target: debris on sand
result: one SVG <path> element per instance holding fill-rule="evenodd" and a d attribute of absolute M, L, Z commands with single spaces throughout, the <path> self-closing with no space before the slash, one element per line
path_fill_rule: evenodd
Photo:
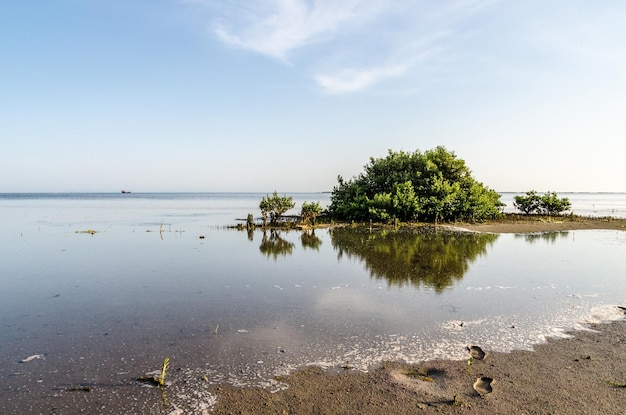
<path fill-rule="evenodd" d="M 36 354 L 28 357 L 19 361 L 21 363 L 27 363 L 34 360 L 39 359 L 45 359 L 44 355 L 42 354 Z"/>
<path fill-rule="evenodd" d="M 98 232 L 98 231 L 91 229 L 86 229 L 88 230 L 84 230 L 78 231 L 80 230 L 75 231 L 75 233 L 80 234 L 88 234 L 93 235 Z"/>

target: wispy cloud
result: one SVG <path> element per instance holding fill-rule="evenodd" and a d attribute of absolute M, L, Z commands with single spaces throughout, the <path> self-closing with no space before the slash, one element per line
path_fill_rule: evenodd
<path fill-rule="evenodd" d="M 303 0 L 270 0 L 255 3 L 251 6 L 227 10 L 238 14 L 214 23 L 214 33 L 225 43 L 286 61 L 290 52 L 314 43 L 333 40 L 344 28 L 355 25 L 375 15 L 378 8 L 361 0 L 321 0 L 310 2 Z"/>
<path fill-rule="evenodd" d="M 313 75 L 314 81 L 328 94 L 340 94 L 354 92 L 365 89 L 387 79 L 398 78 L 406 75 L 418 66 L 436 58 L 441 52 L 441 43 L 450 33 L 443 31 L 424 34 L 416 34 L 402 42 L 383 48 L 379 51 L 367 52 L 361 51 L 357 54 L 367 55 L 370 59 L 363 62 L 363 58 L 355 57 L 342 58 L 339 63 L 332 63 L 329 68 L 317 69 Z M 354 62 L 361 60 L 360 65 Z"/>
<path fill-rule="evenodd" d="M 365 69 L 345 69 L 342 73 L 334 75 L 327 75 L 319 74 L 314 76 L 317 83 L 329 93 L 334 94 L 339 94 L 361 90 L 383 79 L 393 77 L 399 76 L 405 73 L 409 66 L 400 64 L 384 67 Z"/>
<path fill-rule="evenodd" d="M 437 56 L 433 51 L 444 49 L 443 41 L 448 37 L 441 34 L 451 32 L 457 22 L 498 0 L 458 0 L 450 2 L 440 2 L 399 0 L 392 2 L 381 0 L 267 0 L 252 2 L 242 0 L 231 2 L 226 6 L 211 0 L 180 0 L 211 3 L 215 13 L 212 19 L 212 31 L 219 40 L 230 46 L 248 50 L 291 64 L 303 66 L 317 84 L 327 93 L 336 94 L 360 91 L 387 79 L 405 76 L 417 66 Z"/>
<path fill-rule="evenodd" d="M 502 0 L 455 0 L 447 2 L 440 2 L 440 7 L 430 16 L 434 18 L 451 17 L 461 17 L 465 16 L 469 13 L 474 13 L 480 11 L 480 9 L 487 7 L 493 4 L 497 3 Z"/>

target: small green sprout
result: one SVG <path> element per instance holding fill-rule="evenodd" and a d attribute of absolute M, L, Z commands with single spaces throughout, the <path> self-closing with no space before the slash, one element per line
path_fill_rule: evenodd
<path fill-rule="evenodd" d="M 164 381 L 166 374 L 166 372 L 169 366 L 169 358 L 166 357 L 164 360 L 161 372 L 161 375 L 159 379 L 159 384 L 160 386 L 164 386 Z"/>
<path fill-rule="evenodd" d="M 626 383 L 622 383 L 610 381 L 607 381 L 607 384 L 612 387 L 615 388 L 626 388 Z"/>
<path fill-rule="evenodd" d="M 470 374 L 471 374 L 471 367 L 473 363 L 474 358 L 470 356 L 467 362 L 467 373 Z"/>
<path fill-rule="evenodd" d="M 452 405 L 455 406 L 462 406 L 463 404 L 463 403 L 460 399 L 458 395 L 455 394 L 453 398 Z"/>

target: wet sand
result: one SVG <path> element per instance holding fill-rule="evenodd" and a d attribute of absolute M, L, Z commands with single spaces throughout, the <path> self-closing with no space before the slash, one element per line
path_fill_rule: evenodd
<path fill-rule="evenodd" d="M 499 220 L 489 221 L 481 223 L 458 223 L 453 226 L 473 231 L 496 233 L 522 233 L 545 232 L 553 232 L 575 230 L 621 230 L 626 231 L 626 219 L 618 218 L 595 218 L 575 216 L 562 216 L 550 218 L 551 217 L 537 216 L 508 215 L 504 218 Z"/>
<path fill-rule="evenodd" d="M 533 351 L 514 351 L 510 353 L 487 352 L 484 360 L 474 359 L 468 369 L 468 360 L 441 360 L 409 365 L 397 362 L 386 362 L 364 373 L 342 368 L 324 371 L 316 367 L 307 368 L 280 379 L 290 387 L 275 393 L 259 388 L 237 388 L 209 384 L 199 372 L 172 367 L 164 389 L 137 380 L 138 371 L 118 372 L 109 370 L 97 380 L 79 384 L 70 383 L 70 367 L 38 372 L 37 366 L 46 362 L 39 358 L 22 364 L 21 372 L 9 374 L 10 378 L 19 378 L 22 386 L 0 390 L 0 414 L 38 413 L 43 414 L 156 414 L 171 415 L 194 414 L 366 414 L 489 414 L 598 414 L 609 415 L 626 413 L 626 320 L 620 320 L 605 324 L 590 325 L 588 330 L 571 332 L 572 338 L 552 340 L 536 346 Z M 478 378 L 491 378 L 491 392 L 482 396 L 472 387 Z"/>
<path fill-rule="evenodd" d="M 417 365 L 405 365 L 398 363 L 386 363 L 368 373 L 352 373 L 349 369 L 336 373 L 323 373 L 319 368 L 311 368 L 295 373 L 284 380 L 291 386 L 286 390 L 272 394 L 259 389 L 241 389 L 217 388 L 218 402 L 212 413 L 221 414 L 493 414 L 624 414 L 626 410 L 626 321 L 618 321 L 589 327 L 595 331 L 575 331 L 572 338 L 553 340 L 536 346 L 534 351 L 514 351 L 510 353 L 488 353 L 484 360 L 474 359 L 469 369 L 467 361 L 432 361 Z M 493 379 L 490 392 L 482 396 L 472 386 L 481 377 Z"/>

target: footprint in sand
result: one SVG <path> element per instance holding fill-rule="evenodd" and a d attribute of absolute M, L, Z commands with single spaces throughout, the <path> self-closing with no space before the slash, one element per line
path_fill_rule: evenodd
<path fill-rule="evenodd" d="M 470 355 L 473 359 L 479 360 L 483 360 L 485 358 L 486 354 L 479 346 L 471 345 L 465 349 L 469 351 Z"/>
<path fill-rule="evenodd" d="M 478 378 L 477 378 L 473 385 L 473 388 L 479 395 L 483 396 L 492 392 L 492 390 L 493 390 L 491 385 L 493 381 L 493 379 L 488 377 L 480 377 Z"/>
<path fill-rule="evenodd" d="M 407 388 L 416 392 L 423 393 L 436 397 L 440 399 L 449 398 L 450 393 L 447 389 L 443 380 L 446 376 L 445 371 L 432 367 L 422 367 L 418 368 L 412 368 L 396 369 L 392 370 L 390 374 L 393 381 Z"/>

